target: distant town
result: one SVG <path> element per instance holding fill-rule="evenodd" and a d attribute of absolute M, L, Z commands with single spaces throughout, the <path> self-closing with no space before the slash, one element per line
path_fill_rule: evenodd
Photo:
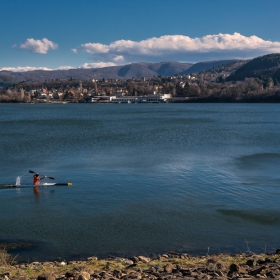
<path fill-rule="evenodd" d="M 56 81 L 47 81 L 43 83 L 30 83 L 24 82 L 10 88 L 3 92 L 0 97 L 2 102 L 15 100 L 13 102 L 36 103 L 151 103 L 174 102 L 183 102 L 195 97 L 195 92 L 188 96 L 183 92 L 186 85 L 195 89 L 198 85 L 196 75 L 177 76 L 171 77 L 144 77 L 137 79 L 127 79 L 123 80 L 115 79 L 108 79 L 85 81 L 81 81 L 73 79 L 65 81 L 58 80 Z M 178 95 L 178 90 L 183 93 Z"/>
<path fill-rule="evenodd" d="M 56 79 L 46 80 L 42 82 L 26 81 L 18 82 L 0 89 L 0 102 L 31 103 L 146 103 L 163 103 L 186 102 L 280 102 L 280 87 L 279 83 L 280 79 L 280 54 L 271 54 L 248 61 L 233 61 L 227 64 L 222 64 L 207 70 L 196 73 L 184 74 L 178 74 L 170 76 L 166 76 L 156 75 L 137 78 L 121 79 L 90 79 L 84 80 L 72 78 L 66 79 Z"/>
<path fill-rule="evenodd" d="M 145 77 L 137 79 L 128 79 L 124 80 L 112 79 L 108 79 L 85 81 L 81 81 L 73 79 L 65 81 L 58 80 L 56 81 L 47 81 L 43 83 L 29 83 L 23 82 L 2 92 L 0 97 L 2 102 L 15 100 L 13 102 L 36 103 L 143 103 L 147 102 L 152 103 L 182 101 L 187 101 L 190 97 L 186 96 L 176 96 L 176 85 L 184 89 L 187 79 L 189 84 L 195 85 L 195 76 L 189 75 L 185 77 L 181 76 L 167 77 L 163 78 L 159 77 Z"/>

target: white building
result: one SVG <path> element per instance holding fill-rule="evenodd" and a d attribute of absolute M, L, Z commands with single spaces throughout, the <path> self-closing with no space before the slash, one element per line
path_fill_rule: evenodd
<path fill-rule="evenodd" d="M 110 98 L 110 102 L 115 103 L 160 103 L 164 102 L 164 98 L 163 100 L 162 95 L 151 95 L 144 97 L 126 96 L 111 96 Z"/>

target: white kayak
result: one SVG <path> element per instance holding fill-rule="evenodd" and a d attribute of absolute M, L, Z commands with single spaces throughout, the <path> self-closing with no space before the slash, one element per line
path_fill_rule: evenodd
<path fill-rule="evenodd" d="M 21 188 L 38 187 L 43 187 L 60 186 L 72 186 L 72 183 L 40 183 L 36 185 L 32 184 L 20 184 L 18 185 L 14 184 L 10 184 L 0 185 L 0 188 Z"/>

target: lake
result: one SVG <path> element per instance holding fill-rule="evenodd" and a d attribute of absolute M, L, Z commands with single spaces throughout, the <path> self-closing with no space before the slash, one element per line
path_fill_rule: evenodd
<path fill-rule="evenodd" d="M 271 252 L 280 246 L 280 209 L 279 205 L 280 189 L 280 104 L 0 104 L 0 150 L 1 184 L 14 183 L 19 175 L 22 183 L 32 183 L 32 175 L 27 171 L 32 170 L 55 178 L 54 182 L 72 182 L 73 186 L 41 188 L 39 194 L 34 194 L 32 188 L 22 189 L 0 189 L 0 242 L 19 242 L 36 245 L 28 249 L 15 251 L 21 260 L 37 260 L 78 259 L 93 256 L 113 256 L 152 255 L 169 251 L 182 252 L 195 255 L 227 252 L 234 253 L 250 250 L 256 253 Z"/>

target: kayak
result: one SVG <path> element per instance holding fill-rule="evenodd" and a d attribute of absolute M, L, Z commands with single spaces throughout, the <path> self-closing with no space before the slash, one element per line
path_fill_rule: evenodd
<path fill-rule="evenodd" d="M 38 187 L 43 187 L 60 186 L 72 186 L 72 183 L 41 183 L 36 185 L 32 184 L 20 184 L 18 185 L 14 184 L 10 184 L 0 185 L 0 188 L 21 188 Z"/>

